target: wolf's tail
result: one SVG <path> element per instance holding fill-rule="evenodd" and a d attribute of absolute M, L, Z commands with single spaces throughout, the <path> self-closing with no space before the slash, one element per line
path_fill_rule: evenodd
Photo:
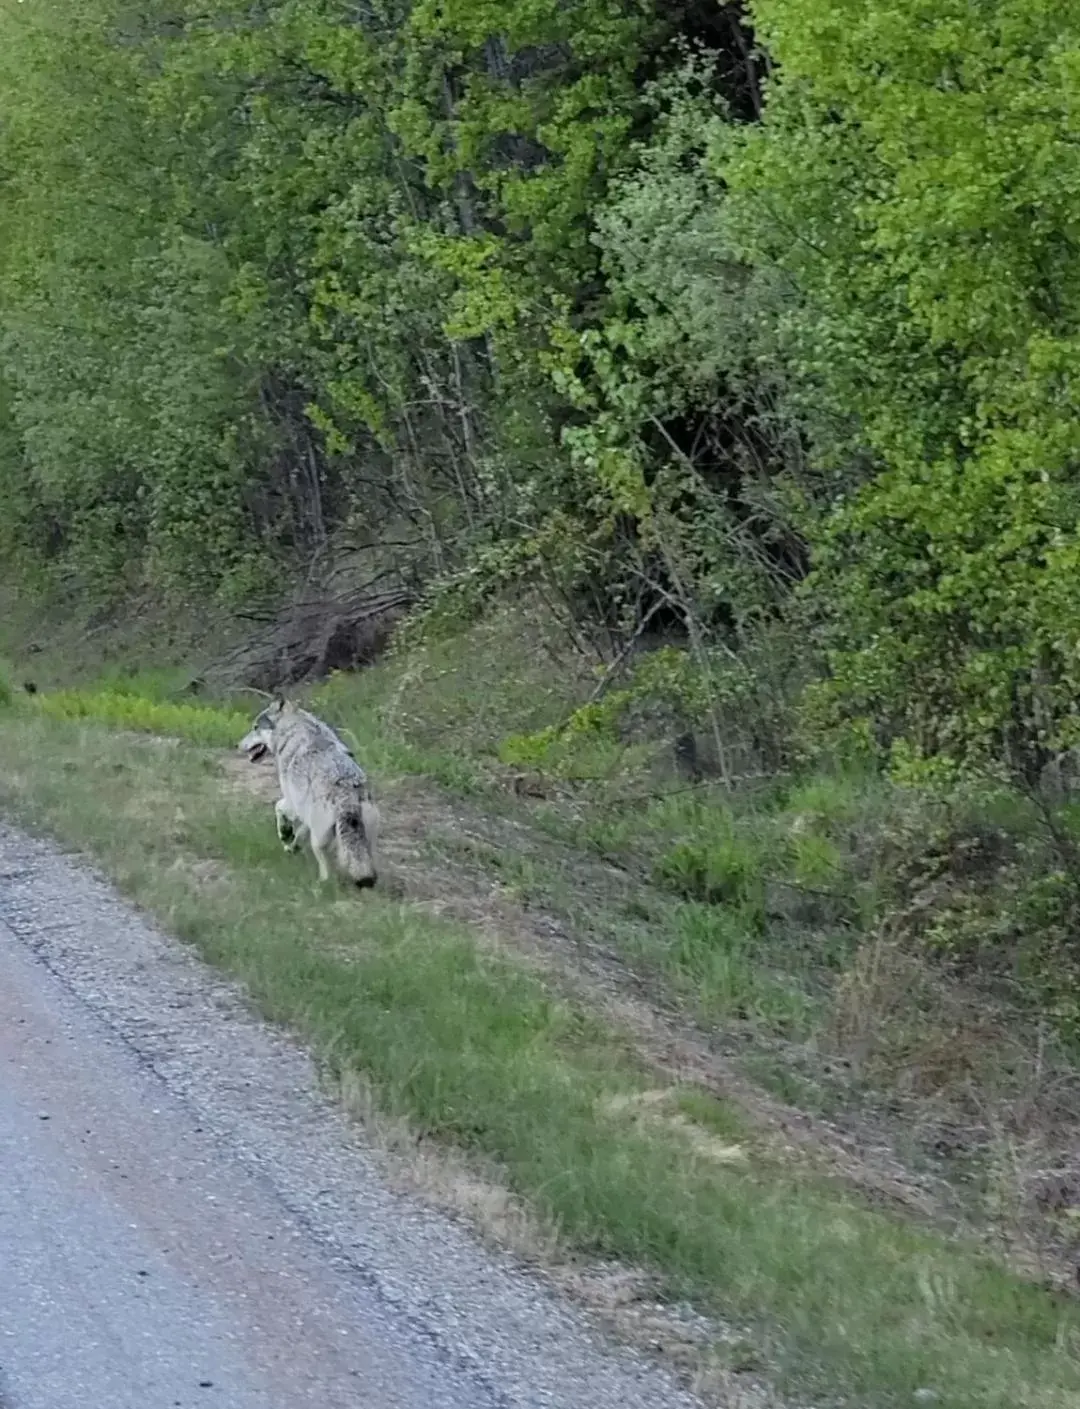
<path fill-rule="evenodd" d="M 339 860 L 343 873 L 358 885 L 365 886 L 374 885 L 376 880 L 376 851 L 379 814 L 373 802 L 366 800 L 348 806 L 338 817 L 335 828 Z"/>

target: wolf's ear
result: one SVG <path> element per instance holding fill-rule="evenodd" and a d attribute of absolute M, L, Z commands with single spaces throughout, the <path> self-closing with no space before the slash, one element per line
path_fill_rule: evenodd
<path fill-rule="evenodd" d="M 286 702 L 284 696 L 279 693 L 275 693 L 272 702 L 272 706 L 276 712 L 281 712 L 285 707 Z"/>

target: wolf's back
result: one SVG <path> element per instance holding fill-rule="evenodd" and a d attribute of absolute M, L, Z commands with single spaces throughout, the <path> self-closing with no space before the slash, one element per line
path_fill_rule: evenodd
<path fill-rule="evenodd" d="M 356 786 L 362 795 L 366 790 L 366 776 L 337 734 L 325 723 L 305 711 L 294 710 L 278 724 L 276 751 L 280 775 L 283 781 L 287 777 L 316 794 L 335 794 L 343 787 Z"/>

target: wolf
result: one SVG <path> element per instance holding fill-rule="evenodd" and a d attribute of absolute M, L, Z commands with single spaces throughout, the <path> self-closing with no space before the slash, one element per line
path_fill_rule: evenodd
<path fill-rule="evenodd" d="M 282 797 L 274 804 L 278 835 L 287 852 L 295 852 L 308 840 L 316 860 L 321 881 L 329 881 L 331 860 L 342 875 L 360 888 L 374 887 L 377 879 L 376 848 L 380 817 L 365 774 L 334 728 L 293 702 L 277 699 L 259 714 L 238 747 L 254 761 L 269 754 L 275 758 Z"/>

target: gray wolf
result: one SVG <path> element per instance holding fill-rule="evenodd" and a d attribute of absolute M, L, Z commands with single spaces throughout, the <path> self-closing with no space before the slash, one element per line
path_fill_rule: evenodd
<path fill-rule="evenodd" d="M 343 876 L 363 889 L 376 884 L 376 845 L 380 819 L 366 775 L 333 727 L 292 702 L 277 699 L 255 718 L 252 728 L 237 747 L 254 761 L 270 753 L 276 762 L 281 796 L 275 805 L 278 836 L 287 852 L 296 852 L 307 839 L 318 864 L 320 881 L 329 880 L 331 861 Z"/>

